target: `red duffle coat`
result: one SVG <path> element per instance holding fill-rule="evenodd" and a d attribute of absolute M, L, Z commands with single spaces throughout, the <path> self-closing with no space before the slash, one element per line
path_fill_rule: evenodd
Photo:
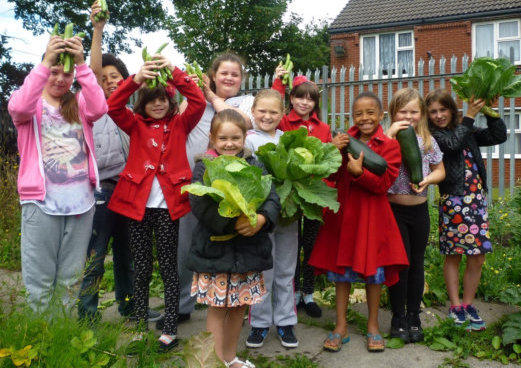
<path fill-rule="evenodd" d="M 179 90 L 188 100 L 188 105 L 184 113 L 171 115 L 159 120 L 144 117 L 131 111 L 126 107 L 129 97 L 141 86 L 133 82 L 133 75 L 123 81 L 108 99 L 109 115 L 120 128 L 130 136 L 129 158 L 107 207 L 113 211 L 133 219 L 141 221 L 144 215 L 147 201 L 151 190 L 154 177 L 157 177 L 168 208 L 171 219 L 176 220 L 190 211 L 188 193 L 181 195 L 180 191 L 182 186 L 191 182 L 191 172 L 187 158 L 185 146 L 188 135 L 199 121 L 206 107 L 206 101 L 200 88 L 183 72 L 176 67 L 173 72 L 173 80 L 168 80 L 169 84 Z"/>
<path fill-rule="evenodd" d="M 330 271 L 341 274 L 345 274 L 345 268 L 350 267 L 356 272 L 365 277 L 375 275 L 378 267 L 384 267 L 386 280 L 385 284 L 389 286 L 395 284 L 399 279 L 399 271 L 408 266 L 408 260 L 398 227 L 387 199 L 387 191 L 397 177 L 401 163 L 401 154 L 398 142 L 385 136 L 381 125 L 368 143 L 369 147 L 384 158 L 388 164 L 388 168 L 382 176 L 375 175 L 364 168 L 362 176 L 355 178 L 348 173 L 346 168 L 347 156 L 343 154 L 343 162 L 337 173 L 331 177 L 336 183 L 340 208 L 336 214 L 328 210 L 325 211 L 324 223 L 319 232 L 309 263 L 320 273 Z M 358 138 L 361 134 L 356 126 L 347 131 L 352 136 Z"/>

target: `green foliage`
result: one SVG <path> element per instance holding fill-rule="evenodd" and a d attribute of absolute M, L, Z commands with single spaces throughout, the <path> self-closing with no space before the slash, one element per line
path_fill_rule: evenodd
<path fill-rule="evenodd" d="M 260 161 L 264 163 L 269 173 L 273 175 L 276 188 L 282 207 L 281 216 L 284 221 L 291 222 L 302 214 L 308 218 L 322 221 L 322 211 L 325 206 L 336 212 L 339 207 L 336 197 L 336 189 L 327 186 L 322 179 L 337 171 L 342 161 L 342 157 L 334 145 L 327 143 L 322 143 L 318 138 L 308 136 L 307 129 L 301 128 L 297 130 L 287 132 L 282 135 L 278 144 L 269 143 L 260 147 L 256 153 Z"/>
<path fill-rule="evenodd" d="M 502 326 L 502 341 L 504 345 L 514 344 L 513 348 L 515 352 L 519 354 L 521 351 L 521 346 L 513 343 L 521 342 L 521 313 L 515 313 L 508 316 L 506 320 Z"/>
<path fill-rule="evenodd" d="M 485 100 L 486 104 L 482 110 L 483 113 L 495 117 L 500 115 L 492 110 L 491 106 L 495 98 L 502 96 L 509 98 L 517 97 L 521 97 L 521 76 L 515 75 L 515 66 L 511 65 L 507 59 L 494 59 L 486 57 L 474 59 L 474 60 L 462 76 L 454 76 L 450 81 L 455 92 L 459 97 L 467 101 L 472 97 L 481 98 Z"/>
<path fill-rule="evenodd" d="M 141 47 L 140 37 L 131 36 L 133 30 L 139 30 L 143 32 L 151 32 L 161 30 L 167 13 L 160 1 L 148 0 L 137 1 L 127 0 L 110 0 L 107 7 L 110 14 L 110 26 L 114 27 L 113 31 L 104 35 L 104 41 L 110 52 L 116 53 L 123 52 L 131 52 L 131 42 Z M 65 3 L 57 1 L 45 0 L 7 0 L 14 4 L 15 18 L 24 21 L 24 28 L 31 31 L 37 35 L 48 32 L 57 23 L 75 23 L 79 29 L 87 34 L 84 43 L 85 50 L 90 50 L 91 40 L 91 27 L 89 19 L 89 9 L 93 1 L 77 0 L 70 0 Z"/>
<path fill-rule="evenodd" d="M 293 13 L 288 23 L 284 24 L 281 20 L 287 8 L 288 0 L 181 0 L 175 2 L 175 16 L 167 21 L 167 28 L 178 49 L 191 61 L 197 60 L 204 66 L 209 67 L 212 59 L 217 53 L 232 50 L 242 56 L 247 63 L 249 71 L 256 74 L 272 73 L 282 57 L 290 53 L 296 69 L 305 70 L 329 64 L 329 38 L 326 22 L 307 26 L 303 31 L 299 27 L 302 23 L 302 19 Z"/>
<path fill-rule="evenodd" d="M 192 336 L 186 343 L 183 349 L 179 354 L 185 364 L 185 368 L 224 368 L 224 365 L 215 353 L 213 336 L 208 332 L 203 332 Z"/>
<path fill-rule="evenodd" d="M 250 165 L 242 158 L 232 156 L 222 155 L 214 159 L 203 159 L 206 169 L 203 179 L 204 183 L 195 183 L 184 186 L 181 191 L 183 194 L 186 190 L 193 195 L 200 196 L 209 195 L 219 203 L 219 214 L 224 217 L 232 218 L 237 217 L 243 213 L 248 217 L 252 226 L 256 226 L 257 220 L 257 215 L 256 211 L 267 198 L 271 189 L 271 175 L 262 175 L 262 169 L 256 166 Z"/>
<path fill-rule="evenodd" d="M 241 359 L 247 359 L 253 363 L 254 363 L 257 368 L 319 368 L 319 365 L 312 360 L 305 356 L 301 354 L 297 354 L 293 356 L 288 356 L 280 355 L 273 358 L 269 358 L 261 355 L 252 354 L 251 351 L 246 350 L 238 354 Z"/>
<path fill-rule="evenodd" d="M 18 159 L 18 155 L 7 155 L 5 156 L 0 153 L 0 207 L 2 210 L 0 212 L 0 268 L 5 268 L 11 270 L 19 270 L 21 266 L 20 262 L 20 228 L 21 212 L 18 198 L 16 185 L 17 181 Z"/>

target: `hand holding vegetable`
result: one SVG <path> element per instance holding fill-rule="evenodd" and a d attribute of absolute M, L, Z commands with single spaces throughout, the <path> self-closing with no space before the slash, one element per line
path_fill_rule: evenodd
<path fill-rule="evenodd" d="M 73 57 L 73 61 L 75 65 L 80 65 L 84 64 L 85 61 L 84 56 L 84 50 L 82 42 L 82 40 L 79 36 L 75 36 L 73 37 L 65 40 L 66 47 L 65 50 L 68 53 Z"/>
<path fill-rule="evenodd" d="M 282 62 L 276 67 L 275 72 L 275 78 L 277 79 L 281 79 L 287 74 L 288 74 L 287 70 L 284 67 L 284 65 L 282 65 Z"/>
<path fill-rule="evenodd" d="M 284 85 L 288 85 L 288 86 L 290 90 L 293 88 L 292 84 L 291 73 L 294 67 L 293 63 L 290 58 L 290 54 L 288 53 L 287 55 L 285 64 L 283 65 L 281 61 L 278 66 L 283 66 L 283 67 L 286 72 L 283 76 L 282 78 L 282 82 Z"/>
<path fill-rule="evenodd" d="M 256 226 L 252 226 L 249 219 L 245 214 L 241 214 L 238 218 L 235 225 L 235 229 L 237 233 L 243 236 L 250 237 L 254 235 L 263 227 L 266 222 L 265 216 L 257 213 L 257 222 Z"/>
<path fill-rule="evenodd" d="M 341 150 L 349 144 L 349 135 L 346 133 L 341 132 L 333 137 L 331 143 L 336 146 L 339 150 Z"/>
<path fill-rule="evenodd" d="M 399 131 L 407 129 L 411 124 L 410 122 L 406 121 L 397 121 L 392 123 L 386 133 L 387 136 L 392 139 L 395 139 L 397 134 Z"/>
<path fill-rule="evenodd" d="M 347 170 L 354 178 L 361 176 L 363 173 L 363 167 L 362 165 L 363 161 L 364 153 L 362 150 L 358 159 L 356 159 L 350 154 L 352 153 L 348 153 L 348 156 L 349 160 L 347 164 Z"/>
<path fill-rule="evenodd" d="M 186 73 L 191 76 L 194 81 L 200 88 L 204 87 L 203 77 L 203 73 L 197 61 L 195 61 L 191 64 L 187 63 L 185 63 L 186 69 Z"/>
<path fill-rule="evenodd" d="M 109 11 L 108 10 L 108 6 L 106 0 L 97 0 L 98 6 L 99 4 L 100 11 L 95 14 L 93 19 L 97 22 L 105 21 L 106 22 L 110 17 Z"/>
<path fill-rule="evenodd" d="M 42 64 L 49 68 L 55 65 L 56 61 L 61 53 L 65 52 L 65 46 L 66 46 L 64 41 L 61 37 L 57 35 L 53 35 L 50 39 L 47 46 Z"/>
<path fill-rule="evenodd" d="M 470 118 L 475 119 L 476 116 L 481 110 L 485 105 L 485 100 L 481 99 L 476 99 L 473 97 L 475 96 L 471 97 L 468 103 L 468 106 L 467 111 L 465 116 L 469 117 Z"/>
<path fill-rule="evenodd" d="M 108 18 L 102 17 L 100 15 L 102 12 L 102 10 L 98 0 L 96 0 L 92 5 L 91 7 L 90 20 L 94 28 L 96 28 L 103 29 L 106 23 Z"/>
<path fill-rule="evenodd" d="M 142 57 L 145 64 L 148 62 L 152 62 L 155 67 L 155 71 L 156 73 L 154 79 L 145 78 L 146 83 L 149 88 L 156 88 L 160 84 L 166 87 L 168 79 L 172 79 L 172 73 L 173 67 L 169 61 L 165 58 L 160 55 L 161 51 L 169 44 L 167 43 L 163 43 L 152 56 L 149 54 L 146 46 L 142 51 Z M 148 72 L 147 75 L 151 75 Z"/>
<path fill-rule="evenodd" d="M 146 61 L 142 66 L 139 71 L 134 77 L 133 79 L 135 83 L 140 84 L 148 80 L 155 80 L 155 77 L 156 79 L 158 73 L 156 71 L 157 65 L 156 61 Z"/>

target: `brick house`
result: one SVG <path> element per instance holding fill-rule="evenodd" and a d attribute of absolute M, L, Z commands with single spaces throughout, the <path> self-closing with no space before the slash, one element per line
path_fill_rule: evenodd
<path fill-rule="evenodd" d="M 419 60 L 439 59 L 443 56 L 447 59 L 454 55 L 460 60 L 465 54 L 471 57 L 479 56 L 504 57 L 510 58 L 513 63 L 521 67 L 521 0 L 437 0 L 350 0 L 330 26 L 331 66 L 338 68 L 354 65 L 357 69 L 356 77 L 358 80 L 358 65 L 363 65 L 361 79 L 376 79 L 379 72 L 384 76 L 397 76 L 398 68 L 403 67 L 403 73 L 415 75 Z M 516 151 L 516 180 L 521 177 L 521 140 L 520 111 L 516 111 L 515 129 Z M 494 184 L 497 180 L 497 166 L 498 148 L 496 147 L 492 157 L 494 158 Z M 505 163 L 505 180 L 508 185 L 509 171 L 509 159 Z M 521 108 L 521 99 L 517 99 L 515 107 Z M 458 72 L 462 67 L 458 63 Z"/>

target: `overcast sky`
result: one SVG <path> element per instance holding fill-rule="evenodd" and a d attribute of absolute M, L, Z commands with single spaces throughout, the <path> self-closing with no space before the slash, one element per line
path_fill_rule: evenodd
<path fill-rule="evenodd" d="M 0 0 L 0 34 L 9 36 L 8 46 L 12 48 L 12 56 L 15 62 L 30 62 L 34 64 L 39 62 L 44 51 L 48 40 L 48 35 L 35 36 L 30 32 L 23 29 L 22 22 L 14 19 L 14 5 L 6 0 Z M 313 0 L 293 0 L 289 5 L 288 10 L 298 14 L 303 17 L 305 24 L 316 20 L 326 19 L 330 23 L 339 13 L 349 0 L 327 0 L 320 2 Z M 154 49 L 167 40 L 167 33 L 163 31 L 152 33 L 142 35 L 143 44 L 150 49 Z M 120 55 L 127 65 L 130 72 L 135 73 L 141 64 L 141 50 L 137 50 L 130 55 L 122 54 Z M 183 55 L 177 52 L 171 42 L 162 54 L 169 56 L 174 64 L 181 65 L 184 61 Z"/>

